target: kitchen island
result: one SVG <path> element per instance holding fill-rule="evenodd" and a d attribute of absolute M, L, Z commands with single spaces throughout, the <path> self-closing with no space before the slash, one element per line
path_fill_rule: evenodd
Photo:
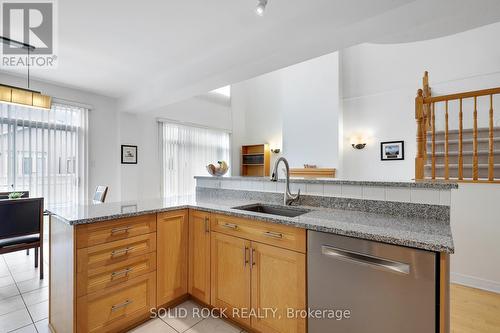
<path fill-rule="evenodd" d="M 54 332 L 90 332 L 121 331 L 139 324 L 149 318 L 151 309 L 173 306 L 190 297 L 207 306 L 232 309 L 273 307 L 280 308 L 291 305 L 296 310 L 306 309 L 307 232 L 317 231 L 435 253 L 439 264 L 436 276 L 438 287 L 436 302 L 440 313 L 439 318 L 440 332 L 446 332 L 449 320 L 447 287 L 449 276 L 449 256 L 454 250 L 449 220 L 449 206 L 321 196 L 305 194 L 298 204 L 306 210 L 302 215 L 291 217 L 254 212 L 235 208 L 257 203 L 279 204 L 282 194 L 278 193 L 206 187 L 198 183 L 196 196 L 143 201 L 51 207 L 50 240 L 50 305 L 49 322 Z M 230 320 L 247 329 L 264 332 L 307 332 L 305 318 L 290 318 L 283 320 L 247 318 L 230 316 Z M 448 191 L 457 186 L 453 184 L 425 185 L 429 190 Z M 241 259 L 243 264 L 231 266 L 226 263 Z M 382 182 L 363 186 L 385 186 Z M 280 285 L 296 287 L 286 291 Z"/>

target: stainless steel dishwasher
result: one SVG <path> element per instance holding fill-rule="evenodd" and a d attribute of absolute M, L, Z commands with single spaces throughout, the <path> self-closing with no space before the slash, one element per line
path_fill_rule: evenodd
<path fill-rule="evenodd" d="M 365 332 L 376 333 L 436 333 L 436 263 L 436 254 L 432 252 L 319 232 L 308 231 L 308 309 L 322 310 L 309 316 L 308 323 L 308 333 L 338 332 L 343 333 L 361 333 Z M 324 311 L 326 310 L 337 310 L 337 312 Z"/>

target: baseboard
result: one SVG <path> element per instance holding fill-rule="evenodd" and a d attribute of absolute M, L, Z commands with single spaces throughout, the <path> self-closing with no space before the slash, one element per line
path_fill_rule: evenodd
<path fill-rule="evenodd" d="M 489 291 L 497 293 L 500 293 L 500 282 L 492 281 L 479 278 L 471 276 L 452 272 L 450 278 L 452 283 L 454 283 L 480 289 Z"/>

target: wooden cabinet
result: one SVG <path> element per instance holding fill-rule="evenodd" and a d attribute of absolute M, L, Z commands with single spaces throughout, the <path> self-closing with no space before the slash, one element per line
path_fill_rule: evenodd
<path fill-rule="evenodd" d="M 188 210 L 180 210 L 162 213 L 158 213 L 157 222 L 157 306 L 162 306 L 178 298 L 187 294 L 188 254 Z"/>
<path fill-rule="evenodd" d="M 237 321 L 258 332 L 283 333 L 306 333 L 306 320 L 297 316 L 289 316 L 288 309 L 293 312 L 306 309 L 306 255 L 298 249 L 305 251 L 305 240 L 306 236 L 303 230 L 283 226 L 273 225 L 265 226 L 263 222 L 254 221 L 222 215 L 214 215 L 212 222 L 212 232 L 211 273 L 212 290 L 211 305 L 215 307 L 228 308 L 228 316 L 233 313 L 232 309 L 252 311 L 249 315 L 241 317 L 232 315 L 233 320 Z M 266 231 L 282 237 L 270 237 L 262 236 Z M 275 314 L 265 309 L 277 309 Z M 260 318 L 264 311 L 267 311 L 266 316 Z M 263 240 L 270 244 L 265 244 L 259 241 Z"/>
<path fill-rule="evenodd" d="M 148 318 L 150 309 L 155 307 L 155 283 L 156 277 L 154 272 L 130 280 L 122 285 L 99 291 L 79 298 L 77 305 L 77 332 L 119 332 L 139 321 Z"/>
<path fill-rule="evenodd" d="M 250 309 L 250 264 L 249 260 L 250 252 L 250 242 L 243 239 L 214 232 L 213 231 L 211 241 L 212 246 L 211 253 L 211 305 L 217 308 L 226 308 L 229 314 L 233 313 L 233 309 Z M 250 325 L 250 318 L 232 317 L 236 321 L 240 322 L 248 326 Z"/>
<path fill-rule="evenodd" d="M 144 215 L 125 218 L 104 222 L 106 223 L 98 223 L 79 225 L 76 238 L 77 248 L 84 248 L 119 240 L 125 239 L 136 236 L 156 232 L 156 214 L 147 214 L 149 215 Z"/>
<path fill-rule="evenodd" d="M 85 333 L 90 332 L 122 332 L 149 317 L 150 309 L 171 305 L 189 294 L 200 301 L 218 308 L 226 308 L 229 316 L 246 328 L 256 332 L 285 333 L 304 333 L 306 329 L 305 319 L 286 318 L 286 308 L 305 309 L 306 284 L 305 279 L 305 253 L 306 235 L 304 230 L 287 226 L 193 210 L 185 209 L 120 219 L 86 225 L 71 226 L 54 216 L 50 228 L 51 241 L 50 324 L 59 332 Z M 277 317 L 256 318 L 247 312 L 261 310 L 265 308 L 278 308 Z"/>
<path fill-rule="evenodd" d="M 306 252 L 306 233 L 305 229 L 289 226 L 253 220 L 220 214 L 213 214 L 211 219 L 212 225 L 212 230 L 218 232 L 267 244 L 301 252 Z"/>
<path fill-rule="evenodd" d="M 211 249 L 210 238 L 210 213 L 200 211 L 190 210 L 189 217 L 189 253 L 188 260 L 189 264 L 188 285 L 188 291 L 191 296 L 207 304 L 210 304 L 210 253 Z"/>
<path fill-rule="evenodd" d="M 251 249 L 252 253 L 251 286 L 251 304 L 252 308 L 261 313 L 266 309 L 272 308 L 278 310 L 274 316 L 269 314 L 263 318 L 257 317 L 252 318 L 251 323 L 251 327 L 261 332 L 284 333 L 302 333 L 306 331 L 306 320 L 302 318 L 292 317 L 288 318 L 287 309 L 291 309 L 302 310 L 306 308 L 306 280 L 305 254 L 255 242 L 252 242 Z"/>

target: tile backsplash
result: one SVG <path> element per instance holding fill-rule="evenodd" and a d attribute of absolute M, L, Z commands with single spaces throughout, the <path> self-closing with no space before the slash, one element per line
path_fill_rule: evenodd
<path fill-rule="evenodd" d="M 451 189 L 445 189 L 429 187 L 418 187 L 406 186 L 398 187 L 393 184 L 387 185 L 387 182 L 380 182 L 379 186 L 371 184 L 370 185 L 356 184 L 346 184 L 326 182 L 322 183 L 321 181 L 311 182 L 294 179 L 290 186 L 292 192 L 295 193 L 300 189 L 301 194 L 307 195 L 371 200 L 397 202 L 450 206 L 451 198 Z M 218 178 L 213 178 L 197 177 L 197 186 L 205 188 L 238 190 L 279 193 L 284 193 L 285 182 L 272 182 L 267 180 L 243 179 L 239 176 L 236 180 L 230 177 Z"/>

